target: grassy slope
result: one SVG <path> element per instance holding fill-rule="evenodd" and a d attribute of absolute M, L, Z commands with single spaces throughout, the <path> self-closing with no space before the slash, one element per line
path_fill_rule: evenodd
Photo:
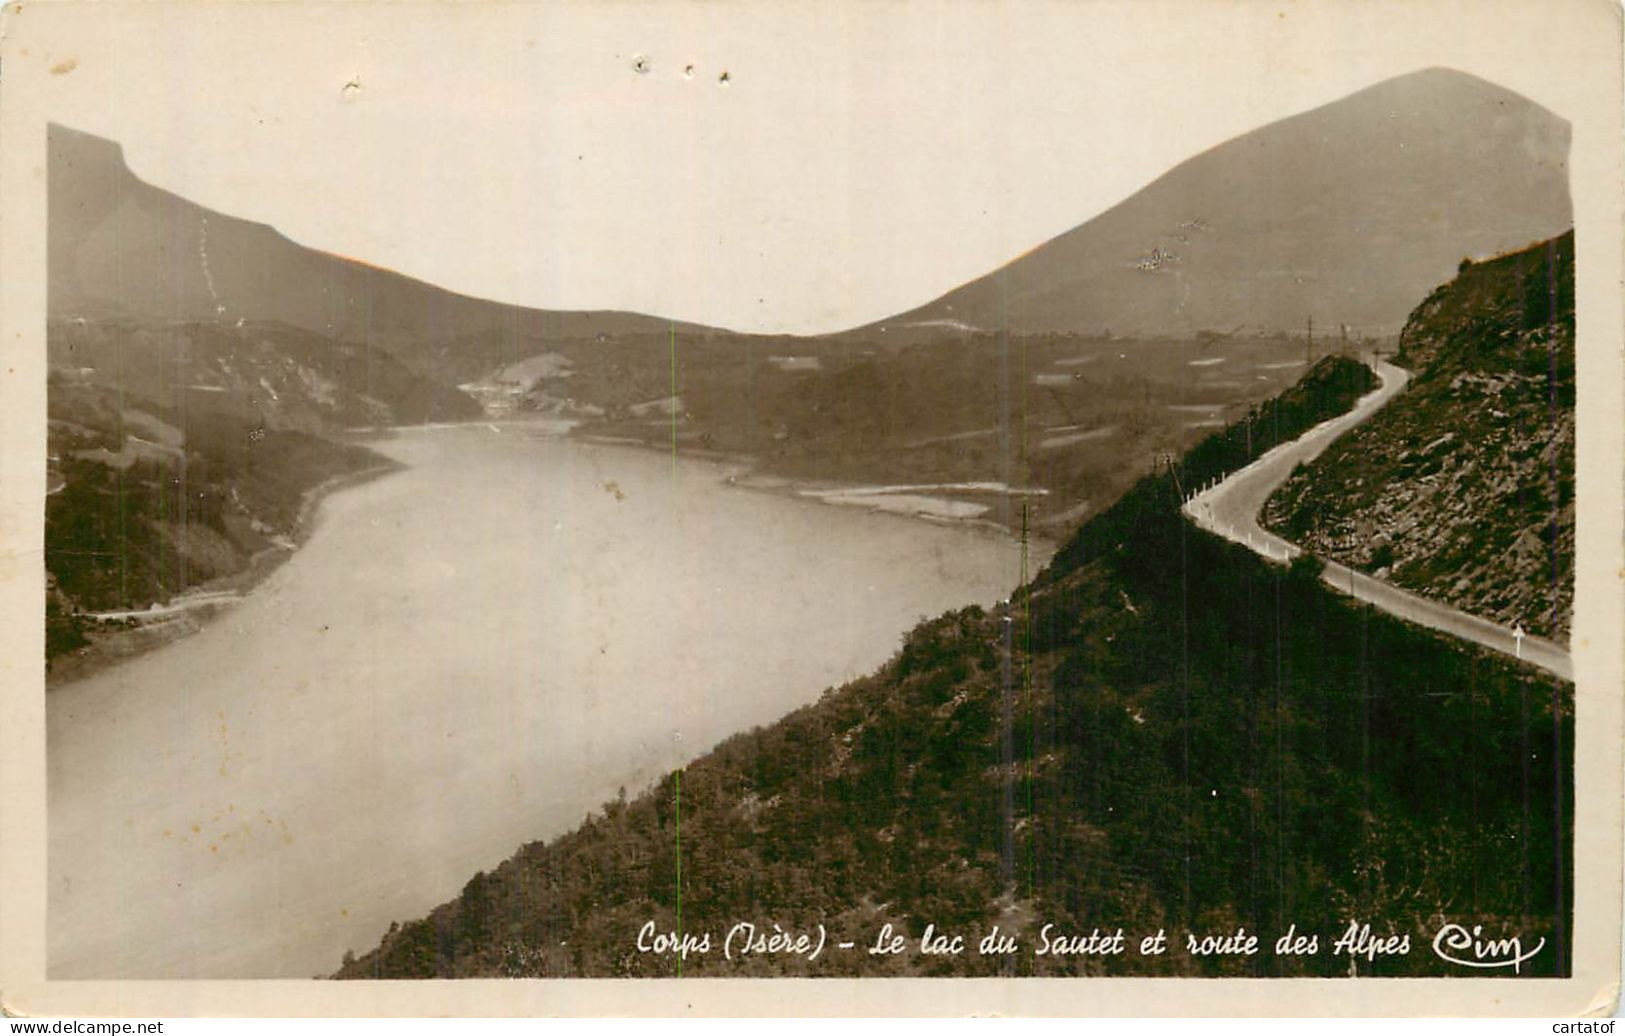
<path fill-rule="evenodd" d="M 1455 920 L 1542 933 L 1555 948 L 1566 832 L 1548 805 L 1569 800 L 1570 694 L 1506 663 L 1370 612 L 1322 587 L 1309 566 L 1284 571 L 1194 529 L 1179 516 L 1179 487 L 1223 472 L 1349 405 L 1371 382 L 1363 366 L 1327 359 L 1300 386 L 1192 450 L 1178 467 L 1142 478 L 1115 506 L 1085 524 L 1004 616 L 970 608 L 920 624 L 887 666 L 766 728 L 739 735 L 641 795 L 613 803 L 563 838 L 531 844 L 426 918 L 393 928 L 380 947 L 344 965 L 342 977 L 674 975 L 678 960 L 634 951 L 638 928 L 712 934 L 712 952 L 683 961 L 682 974 L 1347 974 L 1328 944 L 1352 919 L 1413 937 L 1410 956 L 1360 966 L 1363 974 L 1435 972 L 1441 964 L 1423 946 L 1444 910 Z M 927 923 L 977 937 L 997 922 L 1026 946 L 1009 960 L 981 956 L 876 958 L 861 952 L 886 921 L 917 940 Z M 736 920 L 806 930 L 820 922 L 860 948 L 820 957 L 721 959 L 720 938 Z M 1164 958 L 1035 958 L 1030 951 L 1044 922 L 1086 935 L 1096 926 L 1137 936 L 1166 928 L 1175 948 Z M 1182 949 L 1183 933 L 1282 932 L 1291 924 L 1322 939 L 1318 956 L 1196 959 Z M 1525 973 L 1560 969 L 1550 948 Z"/>
<path fill-rule="evenodd" d="M 1397 360 L 1416 374 L 1406 393 L 1287 482 L 1266 508 L 1266 525 L 1313 551 L 1499 622 L 1566 641 L 1573 604 L 1575 388 L 1573 232 L 1517 253 L 1464 267 L 1456 279 L 1435 291 L 1410 317 Z"/>

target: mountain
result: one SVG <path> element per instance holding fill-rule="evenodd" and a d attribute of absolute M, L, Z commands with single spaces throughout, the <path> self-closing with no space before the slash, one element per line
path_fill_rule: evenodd
<path fill-rule="evenodd" d="M 1570 130 L 1567 122 L 1518 95 L 1466 74 L 1434 68 L 1388 80 L 1328 105 L 1263 127 L 1195 156 L 1106 212 L 1006 265 L 918 308 L 872 326 L 906 334 L 916 325 L 1038 332 L 1091 332 L 1188 337 L 1204 330 L 1303 329 L 1312 316 L 1318 328 L 1335 333 L 1340 323 L 1373 335 L 1396 332 L 1419 297 L 1447 278 L 1461 258 L 1497 254 L 1557 235 L 1572 222 L 1567 165 Z"/>
<path fill-rule="evenodd" d="M 334 339 L 383 346 L 414 367 L 454 383 L 528 356 L 535 341 L 637 333 L 666 334 L 673 325 L 664 319 L 620 312 L 538 310 L 473 298 L 364 263 L 297 244 L 269 226 L 217 213 L 140 180 L 127 168 L 119 144 L 53 123 L 48 129 L 48 313 L 58 318 L 111 318 L 171 322 L 276 322 Z M 707 332 L 693 325 L 675 325 L 687 334 Z"/>
<path fill-rule="evenodd" d="M 1416 299 L 1445 279 L 1461 257 L 1498 254 L 1555 235 L 1572 222 L 1567 177 L 1569 124 L 1520 96 L 1461 72 L 1429 69 L 1383 82 L 1334 103 L 1260 128 L 1189 159 L 1120 204 L 1003 267 L 918 308 L 855 331 L 863 338 L 951 337 L 967 329 L 1185 337 L 1242 326 L 1273 331 L 1302 329 L 1310 317 L 1329 332 L 1343 324 L 1371 335 L 1396 332 Z M 142 182 L 127 169 L 117 144 L 55 124 L 49 130 L 50 313 L 63 318 L 113 316 L 174 320 L 277 321 L 325 335 L 386 346 L 408 363 L 457 383 L 474 379 L 566 340 L 669 333 L 674 325 L 658 317 L 611 311 L 547 311 L 480 300 L 292 242 L 269 226 L 221 215 Z M 688 337 L 729 337 L 716 329 L 678 323 L 675 330 Z"/>
<path fill-rule="evenodd" d="M 1460 974 L 1425 949 L 1441 919 L 1546 940 L 1523 974 L 1567 973 L 1566 899 L 1573 691 L 1511 661 L 1374 612 L 1323 585 L 1313 562 L 1281 567 L 1188 525 L 1180 513 L 1183 488 L 1220 476 L 1347 407 L 1372 384 L 1368 367 L 1347 358 L 1326 357 L 1298 384 L 1141 481 L 1077 531 L 1040 576 L 994 613 L 972 606 L 919 624 L 887 665 L 773 724 L 734 737 L 638 796 L 619 798 L 567 835 L 529 844 L 426 917 L 392 926 L 377 948 L 344 961 L 339 978 L 900 975 L 1382 976 Z M 817 960 L 789 953 L 722 953 L 727 932 L 744 921 L 766 937 L 829 934 Z M 1334 942 L 1362 924 L 1376 940 L 1407 939 L 1401 956 L 1337 954 Z M 1239 928 L 1259 937 L 1260 953 L 1246 957 L 1191 953 L 1189 939 L 1233 937 Z M 965 953 L 929 958 L 917 949 L 927 929 L 966 937 Z M 977 953 L 980 938 L 995 927 L 1020 943 L 1011 955 Z M 906 941 L 895 957 L 868 954 L 884 924 Z M 1087 950 L 1090 934 L 1108 939 L 1121 928 L 1129 942 L 1121 955 Z M 1271 950 L 1290 929 L 1319 949 L 1292 957 Z M 1139 937 L 1166 932 L 1167 954 L 1136 954 Z M 690 952 L 638 952 L 666 937 Z"/>
<path fill-rule="evenodd" d="M 1406 392 L 1291 478 L 1266 505 L 1266 523 L 1315 553 L 1508 626 L 1566 642 L 1572 610 L 1575 548 L 1575 363 L 1574 236 L 1571 232 L 1524 250 L 1485 262 L 1463 263 L 1457 277 L 1437 289 L 1413 312 L 1402 334 L 1396 362 L 1415 370 Z"/>

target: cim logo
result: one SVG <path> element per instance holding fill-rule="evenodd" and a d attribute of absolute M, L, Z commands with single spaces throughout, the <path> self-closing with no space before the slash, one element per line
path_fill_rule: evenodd
<path fill-rule="evenodd" d="M 1498 938 L 1484 938 L 1481 925 L 1474 925 L 1470 931 L 1460 924 L 1446 923 L 1436 934 L 1432 943 L 1433 952 L 1443 960 L 1466 967 L 1481 969 L 1511 968 L 1516 973 L 1521 973 L 1521 965 L 1536 956 L 1545 946 L 1544 936 L 1531 948 L 1524 950 L 1521 936 Z"/>

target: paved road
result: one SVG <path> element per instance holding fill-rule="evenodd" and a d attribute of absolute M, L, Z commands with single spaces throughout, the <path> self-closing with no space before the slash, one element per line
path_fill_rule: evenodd
<path fill-rule="evenodd" d="M 1335 439 L 1371 416 L 1404 388 L 1410 373 L 1387 362 L 1367 357 L 1382 383 L 1376 390 L 1361 398 L 1349 412 L 1315 426 L 1297 439 L 1280 445 L 1215 484 L 1201 487 L 1187 499 L 1183 510 L 1202 528 L 1244 545 L 1268 559 L 1283 564 L 1304 553 L 1300 547 L 1260 527 L 1256 520 L 1266 500 L 1301 462 L 1307 464 L 1322 453 Z M 1514 657 L 1573 681 L 1573 666 L 1568 650 L 1549 640 L 1523 634 L 1433 600 L 1429 600 L 1333 562 L 1327 562 L 1322 578 L 1328 585 L 1411 622 L 1448 633 Z"/>

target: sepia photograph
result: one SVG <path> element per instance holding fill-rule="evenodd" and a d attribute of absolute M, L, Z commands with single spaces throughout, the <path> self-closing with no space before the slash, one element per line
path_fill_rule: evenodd
<path fill-rule="evenodd" d="M 9 1010 L 285 1013 L 232 980 L 284 980 L 319 1013 L 458 1013 L 415 997 L 507 979 L 477 1013 L 662 1013 L 704 978 L 705 1012 L 882 1013 L 1090 1013 L 1112 989 L 1118 1013 L 1260 1010 L 1314 978 L 1320 1011 L 1393 987 L 1392 1012 L 1424 1011 L 1440 987 L 1468 1014 L 1523 997 L 1561 1015 L 1613 1009 L 1620 969 L 1620 51 L 1618 5 L 1486 3 L 897 3 L 868 4 L 47 4 L 7 7 L 3 27 L 5 447 L 5 917 L 0 995 Z M 1180 979 L 1152 997 L 1112 983 Z"/>

